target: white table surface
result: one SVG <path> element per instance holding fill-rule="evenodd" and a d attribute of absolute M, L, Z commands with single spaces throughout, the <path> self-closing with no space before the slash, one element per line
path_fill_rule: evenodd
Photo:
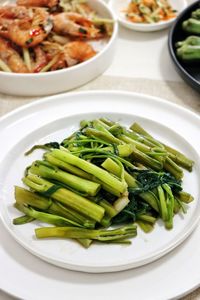
<path fill-rule="evenodd" d="M 163 30 L 158 32 L 150 33 L 146 33 L 136 32 L 123 28 L 120 25 L 119 36 L 115 57 L 113 62 L 109 69 L 105 73 L 105 75 L 117 76 L 135 78 L 146 78 L 160 80 L 168 80 L 177 82 L 181 82 L 182 80 L 176 72 L 169 56 L 167 45 L 168 34 L 168 30 Z M 10 300 L 15 298 L 13 298 L 1 291 L 0 292 L 0 300 Z M 193 0 L 188 0 L 188 4 L 194 2 Z"/>
<path fill-rule="evenodd" d="M 173 65 L 168 52 L 167 42 L 169 29 L 151 33 L 147 32 L 138 32 L 130 30 L 120 26 L 119 35 L 116 54 L 114 61 L 110 68 L 106 71 L 105 75 L 119 76 L 123 77 L 140 78 L 145 78 L 161 80 L 182 81 L 180 77 L 176 72 Z M 188 5 L 196 1 L 193 0 L 188 0 Z"/>
<path fill-rule="evenodd" d="M 128 29 L 124 28 L 120 26 L 118 43 L 117 44 L 116 55 L 112 65 L 105 73 L 107 75 L 136 78 L 149 78 L 153 79 L 162 80 L 180 81 L 182 80 L 175 70 L 169 55 L 167 45 L 168 33 L 168 29 L 152 33 L 138 32 L 132 31 Z"/>

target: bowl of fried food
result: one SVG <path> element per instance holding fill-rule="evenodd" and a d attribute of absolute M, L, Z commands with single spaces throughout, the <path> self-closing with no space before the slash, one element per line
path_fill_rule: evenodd
<path fill-rule="evenodd" d="M 141 31 L 148 32 L 161 30 L 170 26 L 176 18 L 179 13 L 187 6 L 187 0 L 110 0 L 110 5 L 116 14 L 121 25 L 127 28 L 137 31 Z"/>
<path fill-rule="evenodd" d="M 111 9 L 101 0 L 33 0 L 17 0 L 16 3 L 11 2 L 4 5 L 0 6 L 0 92 L 8 94 L 26 96 L 34 96 L 54 94 L 73 89 L 86 83 L 98 76 L 106 70 L 111 63 L 113 58 L 118 29 L 117 23 Z"/>

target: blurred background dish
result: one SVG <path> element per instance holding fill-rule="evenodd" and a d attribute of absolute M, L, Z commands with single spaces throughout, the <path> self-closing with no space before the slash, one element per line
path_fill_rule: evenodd
<path fill-rule="evenodd" d="M 103 0 L 95 0 L 97 1 L 88 0 L 87 3 L 97 13 L 99 17 L 113 20 L 113 31 L 110 38 L 105 40 L 98 40 L 92 41 L 92 45 L 97 54 L 91 58 L 77 65 L 65 69 L 41 73 L 12 73 L 0 71 L 0 92 L 8 94 L 26 96 L 33 96 L 54 94 L 70 90 L 84 84 L 98 76 L 108 68 L 112 61 L 114 54 L 115 43 L 117 38 L 118 26 L 113 13 L 111 9 L 105 4 Z M 6 5 L 15 3 L 14 1 L 6 2 Z"/>
<path fill-rule="evenodd" d="M 148 23 L 134 23 L 127 19 L 126 14 L 126 10 L 131 1 L 129 0 L 110 0 L 109 4 L 115 13 L 121 25 L 125 26 L 127 28 L 137 31 L 149 32 L 161 30 L 170 26 L 174 21 L 176 17 L 175 18 L 171 18 L 168 20 L 156 22 Z M 185 0 L 169 0 L 168 2 L 171 6 L 173 10 L 175 10 L 177 15 L 184 10 L 187 6 L 187 1 Z"/>
<path fill-rule="evenodd" d="M 188 60 L 190 59 L 184 60 L 177 56 L 177 48 L 176 46 L 178 42 L 183 41 L 188 37 L 191 36 L 198 36 L 197 34 L 191 33 L 185 31 L 182 26 L 183 22 L 190 18 L 193 11 L 195 11 L 200 8 L 200 1 L 197 1 L 184 10 L 180 16 L 178 17 L 169 34 L 168 44 L 169 48 L 169 52 L 173 62 L 177 71 L 184 80 L 194 88 L 199 91 L 200 91 L 200 58 L 197 62 L 197 60 L 192 61 Z M 200 44 L 198 47 L 199 47 L 200 50 Z M 192 43 L 194 44 L 194 40 Z M 200 39 L 200 34 L 199 37 Z"/>

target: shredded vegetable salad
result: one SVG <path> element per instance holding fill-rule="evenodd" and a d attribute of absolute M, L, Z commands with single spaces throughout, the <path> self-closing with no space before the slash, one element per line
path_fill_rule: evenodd
<path fill-rule="evenodd" d="M 130 21 L 136 23 L 156 23 L 162 21 L 166 21 L 168 20 L 176 17 L 176 12 L 171 6 L 167 0 L 131 0 L 126 11 L 126 18 Z"/>

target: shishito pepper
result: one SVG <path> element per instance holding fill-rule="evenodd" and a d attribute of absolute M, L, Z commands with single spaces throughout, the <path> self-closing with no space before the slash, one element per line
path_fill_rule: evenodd
<path fill-rule="evenodd" d="M 200 36 L 200 20 L 192 18 L 189 18 L 189 19 L 183 22 L 182 26 L 184 31 L 194 34 L 199 34 Z"/>
<path fill-rule="evenodd" d="M 185 40 L 177 42 L 176 45 L 176 47 L 181 47 L 185 45 L 197 46 L 199 45 L 200 47 L 200 37 L 198 36 L 190 36 L 185 39 Z"/>
<path fill-rule="evenodd" d="M 177 49 L 177 56 L 183 60 L 186 61 L 200 61 L 200 45 L 194 45 L 196 46 L 186 44 L 181 47 Z"/>
<path fill-rule="evenodd" d="M 181 41 L 176 44 L 177 50 L 177 56 L 181 59 L 187 61 L 200 61 L 200 37 L 198 36 L 190 36 L 183 41 Z"/>
<path fill-rule="evenodd" d="M 200 9 L 195 10 L 197 11 L 192 12 L 192 18 L 200 20 Z"/>

